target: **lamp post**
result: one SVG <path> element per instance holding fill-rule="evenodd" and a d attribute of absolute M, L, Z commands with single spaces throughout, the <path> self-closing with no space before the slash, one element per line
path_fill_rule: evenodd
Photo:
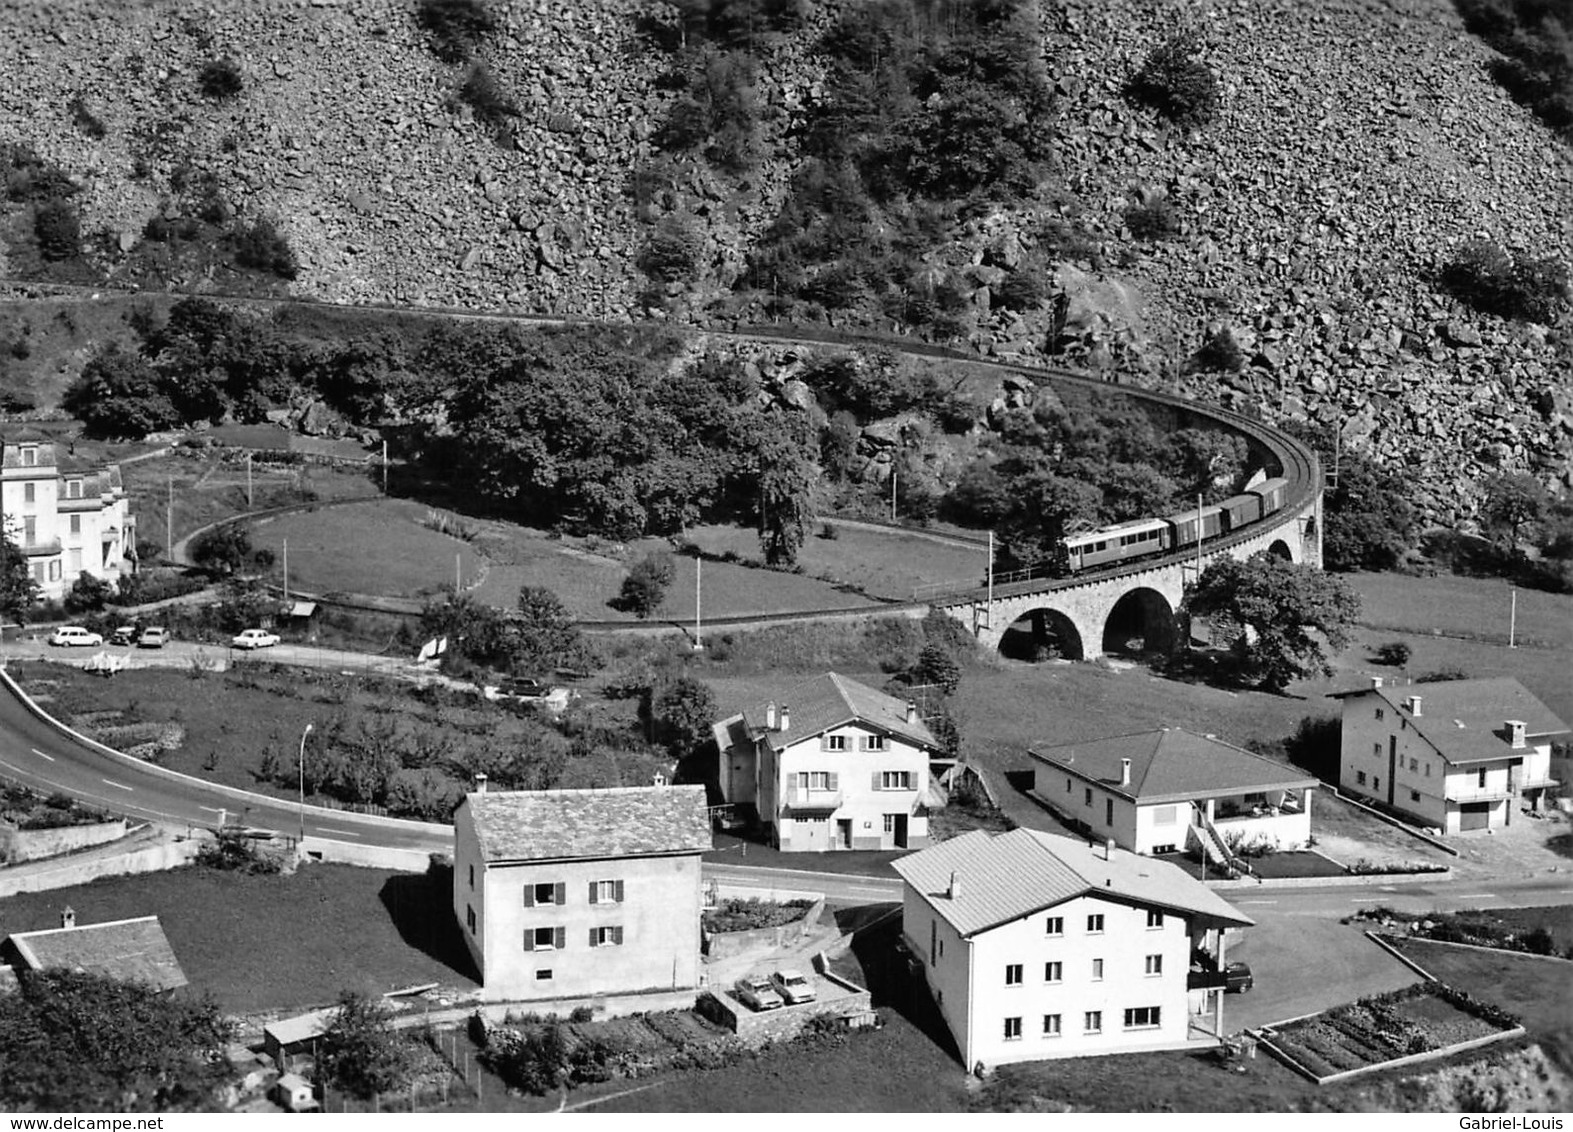
<path fill-rule="evenodd" d="M 298 760 L 299 806 L 299 837 L 298 846 L 303 845 L 304 837 L 304 754 L 306 739 L 313 729 L 313 723 L 308 723 L 305 727 L 301 736 Z"/>

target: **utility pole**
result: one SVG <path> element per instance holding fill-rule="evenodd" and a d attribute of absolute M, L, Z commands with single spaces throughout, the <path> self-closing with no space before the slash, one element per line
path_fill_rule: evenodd
<path fill-rule="evenodd" d="M 173 544 L 173 476 L 168 476 L 167 485 L 168 490 L 166 512 L 166 561 L 172 564 L 173 560 L 172 548 Z"/>
<path fill-rule="evenodd" d="M 988 534 L 987 588 L 987 620 L 988 628 L 992 629 L 993 599 L 993 570 L 995 558 L 994 549 L 994 533 L 991 528 Z"/>
<path fill-rule="evenodd" d="M 286 604 L 289 600 L 289 582 L 288 559 L 288 544 L 287 538 L 282 540 L 283 589 L 283 597 Z"/>
<path fill-rule="evenodd" d="M 891 523 L 897 522 L 897 490 L 898 474 L 893 466 L 891 476 L 891 499 L 890 503 L 891 515 Z"/>
<path fill-rule="evenodd" d="M 456 599 L 460 593 L 462 586 L 462 552 L 456 552 L 455 557 L 455 586 L 454 590 Z"/>
<path fill-rule="evenodd" d="M 1196 536 L 1197 554 L 1196 565 L 1198 586 L 1202 571 L 1203 517 L 1203 494 L 1198 492 L 1198 507 Z"/>
<path fill-rule="evenodd" d="M 701 634 L 702 630 L 702 582 L 701 577 L 702 555 L 696 553 L 695 557 L 696 567 L 695 581 L 696 589 L 696 604 L 694 642 L 694 651 L 702 651 L 704 647 Z"/>
<path fill-rule="evenodd" d="M 253 493 L 252 452 L 248 451 L 246 457 L 247 487 L 247 498 L 248 510 L 254 506 Z"/>
<path fill-rule="evenodd" d="M 382 453 L 382 488 L 385 496 L 388 492 L 388 457 L 387 442 L 384 438 L 381 443 Z"/>
<path fill-rule="evenodd" d="M 1509 649 L 1516 648 L 1516 587 L 1510 588 L 1510 612 Z"/>

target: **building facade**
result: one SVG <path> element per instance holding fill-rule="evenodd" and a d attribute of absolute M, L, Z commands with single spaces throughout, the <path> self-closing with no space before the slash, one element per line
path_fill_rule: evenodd
<path fill-rule="evenodd" d="M 944 795 L 932 778 L 933 767 L 951 762 L 911 701 L 901 700 L 835 673 L 828 673 L 790 689 L 780 700 L 750 707 L 713 725 L 719 751 L 719 781 L 724 802 L 755 814 L 771 842 L 782 851 L 916 848 L 928 844 L 928 811 L 944 805 Z"/>
<path fill-rule="evenodd" d="M 1215 1044 L 1225 1032 L 1222 1019 L 1226 933 L 1253 923 L 1177 867 L 1110 847 L 1092 847 L 1071 839 L 1020 829 L 1002 835 L 972 832 L 894 862 L 904 881 L 903 933 L 968 1068 L 1063 1057 L 1186 1048 Z"/>
<path fill-rule="evenodd" d="M 1555 783 L 1550 774 L 1550 740 L 1569 731 L 1567 725 L 1512 677 L 1450 681 L 1388 688 L 1375 676 L 1372 688 L 1337 694 L 1342 701 L 1339 789 L 1390 808 L 1418 823 L 1449 834 L 1510 826 L 1519 807 L 1539 809 Z"/>
<path fill-rule="evenodd" d="M 481 973 L 484 999 L 497 1001 L 567 998 L 697 988 L 700 974 L 701 854 L 711 846 L 710 821 L 702 785 L 597 790 L 479 792 L 468 795 L 455 813 L 454 912 L 469 951 Z"/>
<path fill-rule="evenodd" d="M 60 600 L 82 574 L 90 574 L 114 585 L 130 567 L 125 558 L 135 553 L 135 522 L 128 505 L 118 464 L 84 470 L 58 463 L 55 443 L 22 439 L 4 444 L 0 461 L 0 505 L 5 533 L 28 559 L 29 568 L 43 598 Z"/>

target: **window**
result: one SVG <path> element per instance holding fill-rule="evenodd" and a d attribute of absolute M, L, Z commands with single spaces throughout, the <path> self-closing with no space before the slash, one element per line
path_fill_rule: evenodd
<path fill-rule="evenodd" d="M 1104 974 L 1104 960 L 1101 958 L 1095 958 L 1091 960 L 1092 981 L 1102 981 Z"/>
<path fill-rule="evenodd" d="M 66 487 L 66 497 L 69 499 L 80 499 L 82 496 L 82 481 L 79 479 L 67 480 Z"/>
<path fill-rule="evenodd" d="M 912 771 L 888 771 L 879 773 L 877 777 L 876 789 L 887 790 L 913 790 Z"/>
<path fill-rule="evenodd" d="M 1105 824 L 1112 827 L 1114 814 L 1114 803 L 1112 799 L 1106 799 L 1105 816 Z"/>
<path fill-rule="evenodd" d="M 69 517 L 69 533 L 74 536 L 80 536 L 82 532 L 80 514 L 71 514 Z"/>
<path fill-rule="evenodd" d="M 1373 776 L 1372 781 L 1372 786 L 1374 790 L 1380 790 L 1380 776 Z"/>
<path fill-rule="evenodd" d="M 1145 976 L 1161 976 L 1163 956 L 1160 954 L 1150 954 L 1145 957 Z"/>
<path fill-rule="evenodd" d="M 930 965 L 933 966 L 937 956 L 937 921 L 931 921 L 931 926 L 929 955 Z"/>
<path fill-rule="evenodd" d="M 21 448 L 21 462 L 23 466 L 37 466 L 38 460 L 38 450 L 36 446 L 25 446 Z"/>
<path fill-rule="evenodd" d="M 1096 1034 L 1101 1033 L 1102 1016 L 1101 1011 L 1089 1011 L 1084 1014 L 1084 1032 L 1088 1034 Z"/>
<path fill-rule="evenodd" d="M 523 892 L 523 904 L 527 907 L 542 905 L 562 905 L 566 903 L 566 885 L 562 883 L 545 882 L 525 886 Z"/>
<path fill-rule="evenodd" d="M 1067 776 L 1065 789 L 1067 794 L 1072 793 L 1073 787 L 1072 780 Z"/>
<path fill-rule="evenodd" d="M 557 925 L 524 929 L 524 949 L 530 951 L 563 949 L 566 945 L 566 928 Z"/>
<path fill-rule="evenodd" d="M 57 559 L 49 562 L 48 567 L 48 576 L 50 581 L 57 581 L 61 580 L 62 572 L 62 563 Z"/>
<path fill-rule="evenodd" d="M 1384 708 L 1375 708 L 1375 718 L 1378 722 L 1384 720 L 1385 716 Z"/>
<path fill-rule="evenodd" d="M 869 735 L 864 737 L 862 744 L 864 749 L 872 751 L 882 751 L 887 749 L 887 737 L 883 735 Z"/>
<path fill-rule="evenodd" d="M 882 815 L 883 823 L 883 833 L 893 835 L 896 831 L 897 823 L 898 819 L 906 815 L 888 813 Z"/>
<path fill-rule="evenodd" d="M 1417 791 L 1412 789 L 1410 792 L 1410 796 L 1411 802 L 1416 803 L 1420 802 L 1421 798 L 1420 793 Z"/>
<path fill-rule="evenodd" d="M 589 947 L 620 946 L 623 942 L 623 927 L 619 926 L 611 926 L 593 927 L 589 929 Z"/>
<path fill-rule="evenodd" d="M 1156 1028 L 1160 1026 L 1160 1007 L 1156 1006 L 1129 1008 L 1124 1011 L 1124 1029 Z"/>
<path fill-rule="evenodd" d="M 824 739 L 823 749 L 830 751 L 843 751 L 847 750 L 847 736 L 843 735 L 827 735 Z"/>
<path fill-rule="evenodd" d="M 1161 929 L 1164 924 L 1164 915 L 1161 911 L 1153 910 L 1149 910 L 1146 915 L 1146 925 L 1148 929 Z"/>
<path fill-rule="evenodd" d="M 1363 770 L 1356 773 L 1357 784 L 1363 786 L 1366 784 L 1367 776 Z"/>
<path fill-rule="evenodd" d="M 1004 1039 L 1008 1041 L 1021 1039 L 1022 1033 L 1022 1020 L 1019 1016 L 1004 1018 Z"/>
<path fill-rule="evenodd" d="M 31 546 L 36 543 L 37 535 L 37 521 L 35 516 L 26 516 L 23 523 L 24 543 L 25 546 Z"/>
<path fill-rule="evenodd" d="M 24 483 L 24 492 L 23 496 L 25 504 L 34 504 L 36 501 L 36 486 L 33 482 Z"/>
<path fill-rule="evenodd" d="M 1431 765 L 1428 761 L 1424 766 L 1424 773 L 1428 778 L 1431 774 Z"/>
<path fill-rule="evenodd" d="M 1046 928 L 1046 935 L 1053 936 L 1058 936 L 1063 935 L 1064 927 L 1064 921 L 1062 916 L 1051 916 L 1046 918 L 1045 924 Z"/>
<path fill-rule="evenodd" d="M 1043 1019 L 1043 1037 L 1058 1037 L 1061 1033 L 1061 1014 L 1044 1014 Z"/>
<path fill-rule="evenodd" d="M 1086 931 L 1090 934 L 1101 934 L 1104 930 L 1104 914 L 1093 914 L 1087 916 L 1086 925 Z"/>
<path fill-rule="evenodd" d="M 536 969 L 535 976 L 536 981 L 548 982 L 553 980 L 553 973 L 552 969 Z"/>
<path fill-rule="evenodd" d="M 1411 758 L 1409 761 L 1409 770 L 1412 772 L 1417 772 L 1419 768 L 1417 758 Z"/>
<path fill-rule="evenodd" d="M 1173 806 L 1155 807 L 1153 814 L 1153 825 L 1158 826 L 1168 826 L 1176 824 L 1177 818 L 1177 807 Z"/>
<path fill-rule="evenodd" d="M 831 783 L 832 777 L 830 772 L 819 771 L 821 772 L 809 772 L 807 776 L 807 788 L 812 791 L 817 790 L 827 791 L 832 789 Z"/>
<path fill-rule="evenodd" d="M 615 903 L 622 903 L 624 899 L 624 882 L 620 880 L 601 880 L 589 882 L 588 899 L 590 904 Z"/>
<path fill-rule="evenodd" d="M 1485 768 L 1481 768 L 1478 772 L 1478 788 L 1483 789 L 1486 787 L 1487 781 L 1487 771 Z"/>
<path fill-rule="evenodd" d="M 1047 983 L 1058 983 L 1062 982 L 1063 972 L 1063 965 L 1061 961 L 1050 961 L 1045 963 L 1044 968 L 1044 981 Z"/>
<path fill-rule="evenodd" d="M 32 572 L 34 580 L 41 583 L 45 581 L 45 564 L 41 562 L 37 562 L 32 565 Z"/>
<path fill-rule="evenodd" d="M 1008 964 L 1005 968 L 1005 985 L 1010 986 L 1020 986 L 1023 982 L 1023 964 Z"/>
<path fill-rule="evenodd" d="M 1382 750 L 1380 742 L 1373 743 L 1373 757 L 1380 757 Z"/>
<path fill-rule="evenodd" d="M 1091 808 L 1092 802 L 1092 792 L 1091 788 L 1086 788 L 1084 794 L 1084 805 Z"/>
<path fill-rule="evenodd" d="M 475 872 L 474 865 L 470 864 L 468 867 L 468 882 L 469 888 L 474 889 Z"/>
<path fill-rule="evenodd" d="M 472 906 L 467 905 L 466 910 L 466 921 L 468 929 L 473 935 L 476 931 L 477 927 L 477 919 L 474 910 Z"/>

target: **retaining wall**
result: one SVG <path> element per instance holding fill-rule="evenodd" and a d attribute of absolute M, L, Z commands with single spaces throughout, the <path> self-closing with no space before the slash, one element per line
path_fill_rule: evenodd
<path fill-rule="evenodd" d="M 702 953 L 712 960 L 733 958 L 789 946 L 803 939 L 817 926 L 825 906 L 825 898 L 822 894 L 808 893 L 785 895 L 778 893 L 767 898 L 750 891 L 748 896 L 723 896 L 718 887 L 718 897 L 738 899 L 756 898 L 778 903 L 793 899 L 808 899 L 814 901 L 799 919 L 778 926 L 731 932 L 703 932 Z"/>
<path fill-rule="evenodd" d="M 201 844 L 196 839 L 167 842 L 110 856 L 97 856 L 90 859 L 62 862 L 52 867 L 42 868 L 31 867 L 11 877 L 0 869 L 0 898 L 21 893 L 47 891 L 82 884 L 100 878 L 166 870 L 189 864 L 195 857 Z"/>
<path fill-rule="evenodd" d="M 301 844 L 301 854 L 308 860 L 419 873 L 427 872 L 430 863 L 431 853 L 425 850 L 405 849 L 354 843 L 307 835 Z"/>
<path fill-rule="evenodd" d="M 127 822 L 123 819 L 114 821 L 41 830 L 22 830 L 0 829 L 0 860 L 14 864 L 51 857 L 88 847 L 115 841 L 125 836 Z"/>

